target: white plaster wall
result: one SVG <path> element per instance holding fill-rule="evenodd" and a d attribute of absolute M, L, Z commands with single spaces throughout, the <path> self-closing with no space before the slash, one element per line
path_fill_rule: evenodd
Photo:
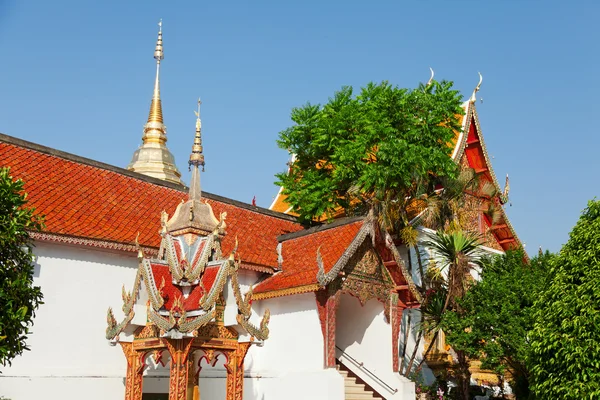
<path fill-rule="evenodd" d="M 385 321 L 383 305 L 379 301 L 372 299 L 362 306 L 357 298 L 347 294 L 342 294 L 336 317 L 336 338 L 337 354 L 342 363 L 375 389 L 387 399 L 414 399 L 414 384 L 393 371 L 392 358 L 392 326 Z M 382 381 L 398 392 L 394 392 L 381 383 Z"/>
<path fill-rule="evenodd" d="M 256 315 L 262 315 L 265 309 L 269 309 L 271 313 L 269 326 L 270 336 L 262 348 L 252 347 L 250 352 L 259 355 L 256 369 L 265 372 L 278 372 L 317 371 L 322 370 L 324 365 L 323 348 L 323 337 L 314 292 L 259 301 L 252 304 Z"/>
<path fill-rule="evenodd" d="M 257 385 L 252 398 L 264 400 L 289 400 L 324 399 L 339 400 L 344 399 L 343 377 L 334 369 L 324 369 L 323 337 L 314 293 L 302 294 L 258 301 L 253 304 L 256 315 L 262 315 L 266 308 L 270 308 L 271 316 L 269 325 L 270 337 L 264 343 L 263 347 L 251 346 L 248 355 L 254 364 L 246 364 L 246 374 L 255 377 Z"/>
<path fill-rule="evenodd" d="M 41 286 L 45 304 L 41 305 L 37 312 L 28 342 L 31 350 L 14 360 L 12 367 L 3 368 L 0 377 L 0 394 L 15 400 L 45 398 L 81 398 L 92 399 L 121 398 L 124 393 L 124 377 L 126 370 L 126 362 L 120 347 L 110 347 L 105 337 L 107 307 L 112 306 L 118 319 L 121 315 L 121 288 L 123 284 L 129 290 L 134 281 L 137 265 L 136 254 L 128 255 L 60 244 L 37 242 L 35 250 L 37 258 L 34 276 L 35 284 Z"/>

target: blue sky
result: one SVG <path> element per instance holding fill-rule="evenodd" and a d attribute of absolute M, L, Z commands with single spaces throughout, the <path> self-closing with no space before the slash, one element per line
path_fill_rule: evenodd
<path fill-rule="evenodd" d="M 467 98 L 471 94 L 480 70 L 484 77 L 478 107 L 483 133 L 497 176 L 511 175 L 511 206 L 506 207 L 511 221 L 532 255 L 541 246 L 555 252 L 562 246 L 585 204 L 600 193 L 598 148 L 600 144 L 598 128 L 600 78 L 598 50 L 600 3 L 580 1 L 362 1 L 209 1 L 102 1 L 0 1 L 0 131 L 4 133 L 125 168 L 140 142 L 152 92 L 155 67 L 153 55 L 158 19 L 163 18 L 165 55 L 161 75 L 161 92 L 170 148 L 187 183 L 189 176 L 186 166 L 193 138 L 196 97 L 203 98 L 203 134 L 207 167 L 202 179 L 204 190 L 249 203 L 255 194 L 259 205 L 268 207 L 277 191 L 274 174 L 284 170 L 289 156 L 275 144 L 279 132 L 290 125 L 290 109 L 308 102 L 322 103 L 343 85 L 361 86 L 370 81 L 387 80 L 402 87 L 412 87 L 428 79 L 430 65 L 436 72 L 436 78 L 452 80 Z"/>

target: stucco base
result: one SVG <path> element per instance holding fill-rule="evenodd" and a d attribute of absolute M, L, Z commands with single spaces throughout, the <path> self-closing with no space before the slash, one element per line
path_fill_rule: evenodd
<path fill-rule="evenodd" d="M 79 399 L 94 400 L 117 399 L 124 398 L 124 377 L 5 377 L 0 376 L 0 395 L 12 400 L 35 400 L 47 398 L 56 399 Z"/>
<path fill-rule="evenodd" d="M 0 377 L 0 395 L 12 400 L 36 400 L 46 398 L 79 399 L 93 400 L 120 399 L 124 397 L 124 377 L 24 377 Z M 244 378 L 244 399 L 277 400 L 285 399 L 290 400 L 344 400 L 343 378 L 335 369 L 316 372 L 296 372 L 291 374 L 274 377 L 258 377 Z M 200 380 L 200 391 L 202 398 L 225 398 L 225 377 L 207 377 Z M 144 382 L 144 392 L 151 393 L 166 393 L 168 389 L 168 377 L 145 377 Z"/>
<path fill-rule="evenodd" d="M 259 395 L 254 397 L 248 396 L 247 399 L 276 400 L 304 400 L 308 399 L 315 400 L 344 400 L 344 380 L 337 370 L 333 369 L 312 372 L 308 371 L 304 372 L 296 372 L 272 378 L 260 378 L 260 391 Z"/>

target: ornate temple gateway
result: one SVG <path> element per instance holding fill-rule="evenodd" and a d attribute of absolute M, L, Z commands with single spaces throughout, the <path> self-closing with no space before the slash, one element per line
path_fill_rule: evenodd
<path fill-rule="evenodd" d="M 239 261 L 235 260 L 237 244 L 227 258 L 222 255 L 221 239 L 225 234 L 225 212 L 216 218 L 210 205 L 202 201 L 199 167 L 206 165 L 202 152 L 200 106 L 199 100 L 194 144 L 189 164 L 192 169 L 192 177 L 187 201 L 180 204 L 171 218 L 163 211 L 161 219 L 161 241 L 157 258 L 149 258 L 138 248 L 139 264 L 132 291 L 128 293 L 123 286 L 123 311 L 125 318 L 118 324 L 112 310 L 108 309 L 106 338 L 121 345 L 127 361 L 125 400 L 142 400 L 143 378 L 147 355 L 151 354 L 155 362 L 165 365 L 164 354 L 169 353 L 169 400 L 200 399 L 199 386 L 200 360 L 205 359 L 210 365 L 219 353 L 226 357 L 226 400 L 241 399 L 243 394 L 244 357 L 255 340 L 267 340 L 269 313 L 267 309 L 258 328 L 249 322 L 252 312 L 250 307 L 251 289 L 243 297 L 238 280 Z"/>

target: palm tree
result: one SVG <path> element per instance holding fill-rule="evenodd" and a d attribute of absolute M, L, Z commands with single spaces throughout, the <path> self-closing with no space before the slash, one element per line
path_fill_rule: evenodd
<path fill-rule="evenodd" d="M 471 268 L 482 256 L 480 235 L 459 230 L 446 232 L 439 230 L 434 234 L 430 234 L 423 244 L 430 249 L 434 263 L 439 266 L 438 269 L 441 276 L 445 275 L 446 296 L 443 305 L 439 311 L 439 321 L 433 331 L 434 335 L 415 372 L 420 370 L 424 361 L 431 350 L 440 332 L 439 325 L 446 311 L 450 309 L 460 311 L 459 299 L 463 297 L 467 290 L 471 280 L 470 275 Z M 457 372 L 456 376 L 464 399 L 468 399 L 470 377 L 469 362 L 463 351 L 457 351 Z"/>
<path fill-rule="evenodd" d="M 423 245 L 429 249 L 433 257 L 433 261 L 441 274 L 446 276 L 447 295 L 442 312 L 443 313 L 452 302 L 453 308 L 458 307 L 456 300 L 462 297 L 468 288 L 468 277 L 474 262 L 478 261 L 482 254 L 480 247 L 481 245 L 481 235 L 460 230 L 445 232 L 440 230 L 433 234 L 429 234 Z"/>

